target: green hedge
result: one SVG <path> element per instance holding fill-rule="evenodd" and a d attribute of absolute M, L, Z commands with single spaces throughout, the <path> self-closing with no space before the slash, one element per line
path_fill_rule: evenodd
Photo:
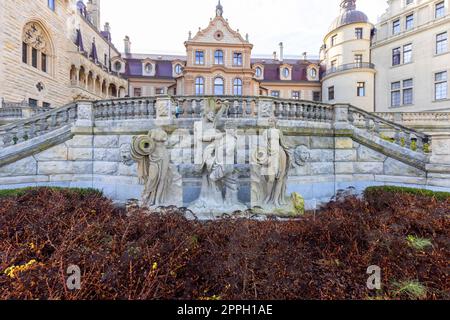
<path fill-rule="evenodd" d="M 371 194 L 382 192 L 397 193 L 406 193 L 420 196 L 433 197 L 439 200 L 445 200 L 450 198 L 450 192 L 437 192 L 425 189 L 410 188 L 406 187 L 388 186 L 379 186 L 377 187 L 370 187 L 366 189 L 364 193 L 365 197 L 367 197 Z"/>
<path fill-rule="evenodd" d="M 103 196 L 102 192 L 98 190 L 90 188 L 82 189 L 84 188 L 72 188 L 50 187 L 28 187 L 26 188 L 12 189 L 4 190 L 0 190 L 0 197 L 18 197 L 24 195 L 29 192 L 42 188 L 49 189 L 55 191 L 64 191 L 78 194 L 84 196 L 92 195 Z"/>

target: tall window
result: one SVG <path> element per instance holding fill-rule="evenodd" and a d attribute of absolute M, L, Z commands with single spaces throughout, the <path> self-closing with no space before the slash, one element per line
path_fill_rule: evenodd
<path fill-rule="evenodd" d="M 403 47 L 403 62 L 404 64 L 412 62 L 412 44 L 408 44 Z"/>
<path fill-rule="evenodd" d="M 242 55 L 242 53 L 235 52 L 233 56 L 233 64 L 236 66 L 242 66 L 243 62 Z"/>
<path fill-rule="evenodd" d="M 337 60 L 333 60 L 332 62 L 331 60 L 331 70 L 334 71 L 336 70 L 337 62 Z"/>
<path fill-rule="evenodd" d="M 399 33 L 400 33 L 401 30 L 400 19 L 398 19 L 393 22 L 392 33 L 395 35 Z"/>
<path fill-rule="evenodd" d="M 195 54 L 195 64 L 199 65 L 203 65 L 204 63 L 204 52 L 202 51 L 196 51 Z"/>
<path fill-rule="evenodd" d="M 332 36 L 331 41 L 331 46 L 335 46 L 337 43 L 337 35 L 333 35 L 335 36 Z"/>
<path fill-rule="evenodd" d="M 355 57 L 355 64 L 358 64 L 356 65 L 361 66 L 363 61 L 362 62 L 363 58 L 363 55 L 361 54 L 356 54 Z"/>
<path fill-rule="evenodd" d="M 48 0 L 48 7 L 53 11 L 55 11 L 55 0 Z"/>
<path fill-rule="evenodd" d="M 215 64 L 218 65 L 223 65 L 224 63 L 224 54 L 222 50 L 216 50 L 215 53 Z"/>
<path fill-rule="evenodd" d="M 141 97 L 142 93 L 142 89 L 138 87 L 137 87 L 133 89 L 133 96 L 136 97 Z"/>
<path fill-rule="evenodd" d="M 356 28 L 355 30 L 356 38 L 359 39 L 363 39 L 363 28 Z"/>
<path fill-rule="evenodd" d="M 406 19 L 405 29 L 407 30 L 411 30 L 414 26 L 414 14 L 411 14 L 407 16 Z"/>
<path fill-rule="evenodd" d="M 233 83 L 233 94 L 236 96 L 241 96 L 243 93 L 243 84 L 241 79 L 237 78 L 236 78 Z"/>
<path fill-rule="evenodd" d="M 435 100 L 440 100 L 447 99 L 448 95 L 448 84 L 447 79 L 448 81 L 447 73 L 445 70 L 444 72 L 440 72 L 435 74 Z"/>
<path fill-rule="evenodd" d="M 43 53 L 41 53 L 41 69 L 43 72 L 47 72 L 47 55 Z"/>
<path fill-rule="evenodd" d="M 195 94 L 198 95 L 204 95 L 204 78 L 202 77 L 197 77 L 195 81 Z"/>
<path fill-rule="evenodd" d="M 296 100 L 300 100 L 300 91 L 292 91 L 292 99 Z"/>
<path fill-rule="evenodd" d="M 31 63 L 31 65 L 35 68 L 37 68 L 38 54 L 38 50 L 36 48 L 32 48 Z"/>
<path fill-rule="evenodd" d="M 214 79 L 214 95 L 224 95 L 224 79 L 220 77 L 218 77 Z"/>
<path fill-rule="evenodd" d="M 24 42 L 23 41 L 22 48 L 22 62 L 27 64 L 28 62 L 28 45 Z"/>
<path fill-rule="evenodd" d="M 393 48 L 392 60 L 392 64 L 393 66 L 398 65 L 400 65 L 401 61 L 401 52 L 400 48 L 395 48 L 394 50 Z"/>
<path fill-rule="evenodd" d="M 313 92 L 313 101 L 316 101 L 317 102 L 321 100 L 321 92 L 317 91 Z"/>
<path fill-rule="evenodd" d="M 412 105 L 413 103 L 413 79 L 403 80 L 403 105 Z"/>
<path fill-rule="evenodd" d="M 328 88 L 328 100 L 331 101 L 335 99 L 335 90 L 334 86 L 332 86 Z"/>
<path fill-rule="evenodd" d="M 365 82 L 358 82 L 357 85 L 357 96 L 360 97 L 364 97 L 365 95 Z"/>
<path fill-rule="evenodd" d="M 395 82 L 391 84 L 391 106 L 393 107 L 397 107 L 401 105 L 401 82 Z"/>
<path fill-rule="evenodd" d="M 448 41 L 447 32 L 443 32 L 445 33 L 438 34 L 436 37 L 436 54 L 439 54 L 444 53 L 448 51 Z"/>
<path fill-rule="evenodd" d="M 415 1 L 413 0 L 406 0 L 406 5 L 409 5 L 413 3 Z"/>
<path fill-rule="evenodd" d="M 445 14 L 445 5 L 444 1 L 440 2 L 441 3 L 436 4 L 435 9 L 435 18 L 440 18 L 444 16 Z"/>

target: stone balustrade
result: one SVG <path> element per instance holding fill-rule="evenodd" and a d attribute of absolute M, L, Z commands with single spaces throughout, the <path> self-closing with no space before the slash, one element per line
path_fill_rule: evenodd
<path fill-rule="evenodd" d="M 44 134 L 55 130 L 69 124 L 74 123 L 77 117 L 77 104 L 71 104 L 66 106 L 35 115 L 30 118 L 15 122 L 11 124 L 0 127 L 0 145 L 4 147 L 18 144 Z"/>
<path fill-rule="evenodd" d="M 120 120 L 143 119 L 154 119 L 156 116 L 156 111 L 155 107 L 157 98 L 153 97 L 148 97 L 144 98 L 122 99 L 101 101 L 94 104 L 94 116 L 95 120 Z"/>
<path fill-rule="evenodd" d="M 404 126 L 395 122 L 395 114 L 389 115 L 385 114 L 384 118 L 379 116 L 362 110 L 352 106 L 350 106 L 348 112 L 348 119 L 353 126 L 360 128 L 362 128 L 370 132 L 383 139 L 420 153 L 426 153 L 430 152 L 431 142 L 431 137 L 426 134 Z M 387 129 L 392 132 L 394 132 L 394 137 L 384 136 L 381 129 Z"/>
<path fill-rule="evenodd" d="M 396 112 L 390 113 L 387 112 L 383 113 L 375 113 L 375 115 L 384 119 L 400 124 L 410 127 L 423 129 L 428 130 L 434 129 L 449 128 L 450 126 L 450 112 Z"/>

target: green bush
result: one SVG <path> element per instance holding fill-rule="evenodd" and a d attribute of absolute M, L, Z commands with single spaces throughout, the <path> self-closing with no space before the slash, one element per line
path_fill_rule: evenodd
<path fill-rule="evenodd" d="M 104 196 L 102 192 L 98 190 L 90 188 L 82 189 L 84 188 L 72 188 L 50 187 L 28 187 L 26 188 L 0 190 L 0 198 L 5 197 L 19 197 L 33 191 L 38 190 L 42 188 L 49 189 L 55 191 L 66 191 L 66 192 L 78 194 L 84 197 L 90 195 Z"/>
<path fill-rule="evenodd" d="M 379 186 L 377 187 L 370 187 L 365 190 L 364 195 L 367 198 L 374 194 L 381 192 L 398 193 L 404 193 L 428 197 L 433 197 L 439 200 L 445 200 L 450 198 L 450 192 L 437 192 L 425 189 L 410 188 L 406 187 L 390 186 Z"/>

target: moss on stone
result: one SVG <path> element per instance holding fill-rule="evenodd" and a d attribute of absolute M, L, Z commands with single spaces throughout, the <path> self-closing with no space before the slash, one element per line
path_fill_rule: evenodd
<path fill-rule="evenodd" d="M 299 194 L 295 192 L 293 194 L 292 192 L 291 199 L 292 203 L 295 210 L 295 214 L 298 215 L 304 215 L 305 211 L 305 201 L 303 197 Z"/>

